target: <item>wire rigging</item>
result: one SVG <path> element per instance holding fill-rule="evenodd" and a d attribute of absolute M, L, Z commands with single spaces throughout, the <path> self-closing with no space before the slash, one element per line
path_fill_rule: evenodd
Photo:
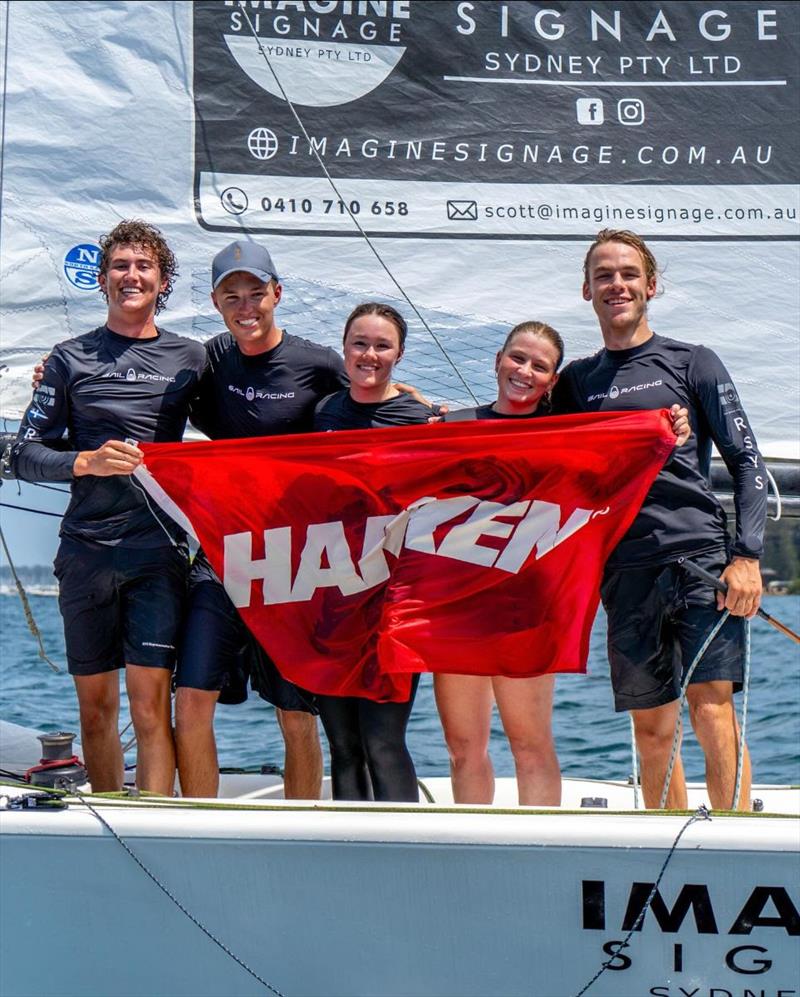
<path fill-rule="evenodd" d="M 260 52 L 281 93 L 321 169 L 339 201 L 344 207 L 351 220 L 380 265 L 434 342 L 474 402 L 478 405 L 478 400 L 465 378 L 440 341 L 385 261 L 351 209 L 347 201 L 339 191 L 316 146 L 312 143 L 309 135 L 293 103 L 286 92 L 264 48 L 246 9 L 242 7 L 241 12 L 248 25 Z"/>

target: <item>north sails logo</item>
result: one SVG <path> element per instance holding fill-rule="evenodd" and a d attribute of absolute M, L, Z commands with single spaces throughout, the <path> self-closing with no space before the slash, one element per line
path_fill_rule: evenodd
<path fill-rule="evenodd" d="M 600 392 L 587 397 L 587 402 L 608 398 L 612 400 L 630 393 L 641 391 L 656 387 L 662 386 L 664 380 L 660 379 L 658 380 L 620 388 L 616 385 L 612 385 L 607 392 Z"/>
<path fill-rule="evenodd" d="M 254 554 L 256 536 L 251 532 L 224 535 L 224 586 L 237 609 L 251 606 L 252 581 L 261 579 L 264 605 L 309 601 L 318 589 L 338 587 L 343 596 L 359 593 L 386 582 L 391 576 L 386 554 L 399 555 L 402 548 L 516 574 L 532 555 L 538 560 L 587 525 L 595 517 L 609 514 L 610 510 L 573 509 L 562 523 L 562 508 L 557 504 L 539 500 L 523 500 L 506 506 L 465 495 L 445 499 L 423 498 L 396 515 L 368 517 L 364 524 L 363 541 L 358 550 L 352 550 L 342 521 L 311 524 L 304 527 L 283 526 L 265 530 L 258 545 L 265 553 L 264 558 Z M 480 542 L 489 536 L 501 544 L 491 547 Z"/>
<path fill-rule="evenodd" d="M 297 105 L 321 107 L 344 104 L 365 96 L 381 84 L 398 64 L 406 51 L 401 39 L 404 25 L 411 17 L 411 0 L 310 0 L 287 3 L 268 0 L 246 4 L 237 0 L 225 0 L 224 42 L 243 72 L 260 87 L 278 99 L 288 99 Z M 264 58 L 253 32 L 268 58 Z"/>

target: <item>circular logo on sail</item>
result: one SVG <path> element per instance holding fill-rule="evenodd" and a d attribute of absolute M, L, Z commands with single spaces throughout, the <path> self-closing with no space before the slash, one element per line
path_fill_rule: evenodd
<path fill-rule="evenodd" d="M 291 4 L 279 10 L 242 8 L 231 11 L 224 35 L 225 44 L 242 71 L 260 87 L 274 96 L 300 105 L 321 107 L 345 104 L 368 94 L 386 79 L 404 55 L 406 48 L 402 41 L 403 31 L 411 15 L 410 0 L 389 0 L 383 3 L 366 3 L 354 0 L 319 0 L 315 2 Z"/>
<path fill-rule="evenodd" d="M 97 277 L 99 272 L 100 257 L 101 249 L 94 244 L 78 244 L 69 249 L 65 255 L 64 262 L 64 273 L 71 284 L 80 290 L 93 291 L 99 288 Z"/>

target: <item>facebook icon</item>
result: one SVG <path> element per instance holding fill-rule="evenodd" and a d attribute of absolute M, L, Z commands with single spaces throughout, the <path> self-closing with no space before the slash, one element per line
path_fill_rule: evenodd
<path fill-rule="evenodd" d="M 604 113 L 602 100 L 597 98 L 579 98 L 576 102 L 577 121 L 581 124 L 588 125 L 601 125 L 604 121 Z"/>

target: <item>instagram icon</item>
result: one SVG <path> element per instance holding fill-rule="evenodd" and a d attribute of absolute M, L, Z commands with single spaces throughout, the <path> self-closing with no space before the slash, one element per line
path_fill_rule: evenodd
<path fill-rule="evenodd" d="M 617 116 L 620 123 L 627 126 L 638 126 L 644 123 L 645 117 L 645 110 L 643 102 L 637 98 L 627 98 L 619 101 L 617 105 Z"/>

